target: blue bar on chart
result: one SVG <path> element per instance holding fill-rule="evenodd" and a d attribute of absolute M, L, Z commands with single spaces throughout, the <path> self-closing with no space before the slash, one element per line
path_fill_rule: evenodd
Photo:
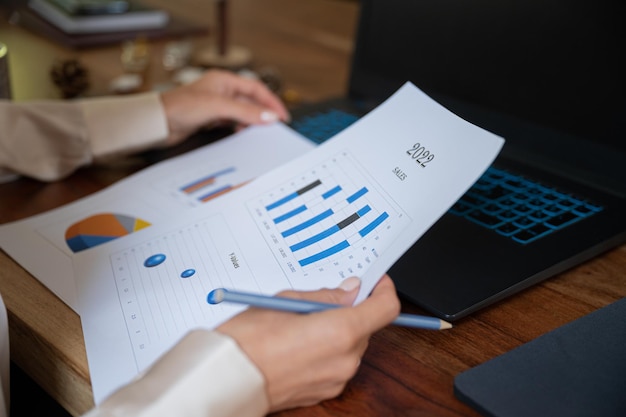
<path fill-rule="evenodd" d="M 390 244 L 394 229 L 403 227 L 411 220 L 386 193 L 348 151 L 341 151 L 332 157 L 289 178 L 277 189 L 268 190 L 256 199 L 249 201 L 248 207 L 265 239 L 287 275 L 294 280 L 309 279 L 320 273 L 330 273 L 342 277 L 355 272 L 374 261 Z"/>
<path fill-rule="evenodd" d="M 362 207 L 362 209 L 336 224 L 329 228 L 311 237 L 289 247 L 294 252 L 303 248 L 309 246 L 322 240 L 338 232 L 342 229 L 353 223 L 355 221 L 371 210 L 369 206 Z"/>
<path fill-rule="evenodd" d="M 350 215 L 340 220 L 331 226 L 300 241 L 289 245 L 289 249 L 294 253 L 318 243 L 323 245 L 323 241 L 339 233 L 344 229 L 356 222 L 372 210 L 370 204 L 365 204 Z M 292 219 L 309 211 L 307 204 L 298 204 L 297 198 L 312 190 L 325 187 L 320 178 L 308 184 L 266 206 L 267 212 L 274 210 L 288 203 L 296 203 L 295 207 L 273 218 L 273 223 L 277 225 Z M 285 230 L 281 231 L 281 236 L 287 238 L 321 223 L 337 213 L 331 208 L 326 208 L 326 210 L 312 216 Z M 305 266 L 329 257 L 352 246 L 347 238 L 341 238 L 338 243 L 334 243 L 329 247 L 298 261 L 301 266 Z M 363 238 L 370 233 L 385 220 L 390 216 L 384 211 L 372 221 L 358 230 L 358 235 Z M 355 204 L 370 191 L 364 186 L 343 199 L 350 207 Z M 339 185 L 335 185 L 319 194 L 322 200 L 326 200 L 333 196 L 336 196 L 345 189 Z M 316 200 L 311 200 L 314 204 Z"/>
<path fill-rule="evenodd" d="M 305 229 L 329 217 L 334 214 L 333 209 L 327 209 L 327 210 L 293 227 L 282 232 L 281 234 L 284 238 L 292 235 Z"/>
<path fill-rule="evenodd" d="M 225 175 L 234 171 L 235 169 L 233 166 L 228 168 L 224 169 L 195 180 L 180 187 L 179 190 L 187 194 L 197 191 L 205 187 L 213 185 L 218 177 Z"/>
<path fill-rule="evenodd" d="M 294 199 L 312 189 L 322 184 L 319 179 L 298 190 L 269 205 L 265 209 L 269 211 L 278 207 Z"/>
<path fill-rule="evenodd" d="M 339 243 L 327 249 L 305 258 L 298 261 L 302 267 L 321 260 L 337 253 L 351 246 L 347 240 L 344 240 Z M 293 251 L 297 250 L 321 240 L 337 232 L 342 228 L 355 221 L 361 217 L 357 214 L 355 214 L 346 219 L 347 223 L 341 228 L 339 224 L 327 230 L 327 236 L 322 236 L 325 232 L 290 247 Z M 358 231 L 360 236 L 364 237 L 370 233 L 386 219 L 389 217 L 387 212 L 383 212 L 374 220 Z M 367 206 L 368 211 L 369 211 L 369 207 Z"/>

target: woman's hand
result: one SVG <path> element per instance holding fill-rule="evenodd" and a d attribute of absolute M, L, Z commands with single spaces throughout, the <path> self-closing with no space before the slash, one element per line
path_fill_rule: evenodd
<path fill-rule="evenodd" d="M 351 307 L 359 291 L 361 281 L 357 278 L 349 278 L 338 288 L 307 292 L 285 291 L 280 296 L 344 305 L 347 307 L 309 314 L 288 313 L 254 308 L 250 308 L 220 326 L 217 330 L 234 338 L 246 354 L 258 367 L 266 379 L 266 387 L 271 411 L 315 404 L 323 400 L 339 395 L 357 370 L 371 335 L 391 322 L 399 315 L 400 307 L 393 282 L 386 274 L 367 299 L 355 306 Z"/>
<path fill-rule="evenodd" d="M 181 142 L 196 131 L 205 126 L 226 121 L 231 121 L 244 126 L 255 124 L 269 123 L 280 120 L 289 121 L 289 113 L 279 98 L 274 94 L 260 81 L 243 77 L 231 72 L 223 70 L 209 70 L 199 79 L 193 82 L 162 93 L 161 97 L 169 127 L 168 146 L 174 145 Z"/>

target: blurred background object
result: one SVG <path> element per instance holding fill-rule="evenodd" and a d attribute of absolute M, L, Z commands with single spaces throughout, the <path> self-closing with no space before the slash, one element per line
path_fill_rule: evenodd
<path fill-rule="evenodd" d="M 195 62 L 199 65 L 210 67 L 216 67 L 236 70 L 241 69 L 249 65 L 252 60 L 252 54 L 249 49 L 239 45 L 233 45 L 230 41 L 230 32 L 229 5 L 228 0 L 214 0 L 215 4 L 215 28 L 214 43 L 205 48 L 198 51 L 195 55 Z"/>
<path fill-rule="evenodd" d="M 68 60 L 58 61 L 52 68 L 50 74 L 52 81 L 61 91 L 63 98 L 68 99 L 79 97 L 89 89 L 89 71 L 76 59 L 70 59 Z"/>
<path fill-rule="evenodd" d="M 11 90 L 10 78 L 8 62 L 8 47 L 4 44 L 0 42 L 0 99 L 11 99 L 12 95 Z"/>

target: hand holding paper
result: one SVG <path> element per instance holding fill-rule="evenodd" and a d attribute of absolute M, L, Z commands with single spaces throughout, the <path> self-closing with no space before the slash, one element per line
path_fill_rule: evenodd
<path fill-rule="evenodd" d="M 324 144 L 202 207 L 173 216 L 170 221 L 140 230 L 124 239 L 79 254 L 74 259 L 80 303 L 80 310 L 96 402 L 143 370 L 172 345 L 190 328 L 198 326 L 214 328 L 242 310 L 242 306 L 226 304 L 211 305 L 205 300 L 212 289 L 221 287 L 264 294 L 274 294 L 285 289 L 314 290 L 324 287 L 334 288 L 346 277 L 357 276 L 363 281 L 356 303 L 364 300 L 381 277 L 406 250 L 458 199 L 492 162 L 503 144 L 502 139 L 459 118 L 432 100 L 411 84 L 406 84 L 386 102 Z M 145 260 L 157 254 L 161 262 L 144 266 Z"/>

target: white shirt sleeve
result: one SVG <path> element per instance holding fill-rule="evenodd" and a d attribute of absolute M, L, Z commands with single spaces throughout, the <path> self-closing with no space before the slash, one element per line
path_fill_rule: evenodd
<path fill-rule="evenodd" d="M 79 102 L 85 119 L 88 140 L 91 145 L 91 151 L 95 159 L 145 150 L 152 147 L 164 144 L 168 134 L 168 128 L 163 108 L 158 93 L 146 93 L 118 97 L 117 96 L 86 99 Z"/>
<path fill-rule="evenodd" d="M 0 174 L 17 173 L 45 181 L 52 181 L 65 177 L 80 167 L 90 164 L 95 160 L 108 158 L 140 151 L 164 144 L 168 134 L 167 121 L 158 92 L 142 94 L 94 98 L 71 101 L 51 100 L 19 103 L 0 99 Z"/>
<path fill-rule="evenodd" d="M 269 408 L 263 375 L 231 338 L 220 333 L 203 330 L 194 330 L 188 334 L 145 373 L 107 398 L 98 406 L 82 417 L 257 417 L 265 415 Z"/>

